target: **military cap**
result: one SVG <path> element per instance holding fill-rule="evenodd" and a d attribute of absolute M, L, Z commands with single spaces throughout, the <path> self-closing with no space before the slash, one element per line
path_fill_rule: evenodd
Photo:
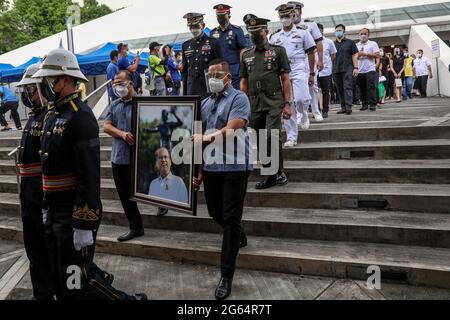
<path fill-rule="evenodd" d="M 224 4 L 219 4 L 215 6 L 214 5 L 213 9 L 216 10 L 216 14 L 219 15 L 223 15 L 230 14 L 230 10 L 232 7 L 228 5 Z"/>
<path fill-rule="evenodd" d="M 296 8 L 295 5 L 291 4 L 287 3 L 289 4 L 283 4 L 277 7 L 275 10 L 278 11 L 280 16 L 288 15 L 292 13 L 293 13 L 294 9 Z"/>
<path fill-rule="evenodd" d="M 183 16 L 184 19 L 187 19 L 187 25 L 190 26 L 194 26 L 203 23 L 205 14 L 198 13 L 194 13 L 190 12 L 192 13 L 188 13 Z"/>
<path fill-rule="evenodd" d="M 247 21 L 251 19 L 257 18 L 257 16 L 253 14 L 247 14 L 243 17 L 243 21 L 246 25 L 247 23 Z"/>
<path fill-rule="evenodd" d="M 246 25 L 247 25 L 247 29 L 249 32 L 253 32 L 266 29 L 268 28 L 268 22 L 270 22 L 270 20 L 269 19 L 261 18 L 255 17 L 257 18 L 254 18 L 247 20 Z"/>
<path fill-rule="evenodd" d="M 304 4 L 300 2 L 294 1 L 290 1 L 286 4 L 293 5 L 295 6 L 295 9 L 300 9 L 304 7 Z"/>

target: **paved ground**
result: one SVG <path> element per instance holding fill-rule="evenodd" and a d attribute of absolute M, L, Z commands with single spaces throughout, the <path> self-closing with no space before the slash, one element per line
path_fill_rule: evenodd
<path fill-rule="evenodd" d="M 381 290 L 369 290 L 364 281 L 344 280 L 330 278 L 301 276 L 244 270 L 239 270 L 235 279 L 232 300 L 272 299 L 277 300 L 311 300 L 315 299 L 334 300 L 369 300 L 402 299 L 450 299 L 450 290 L 446 290 L 387 283 L 382 284 Z M 115 286 L 125 291 L 132 292 L 145 292 L 150 299 L 163 300 L 167 299 L 172 300 L 207 300 L 212 299 L 215 286 L 219 276 L 216 268 L 207 266 L 180 264 L 159 261 L 107 255 L 98 255 L 97 259 L 99 266 L 115 275 Z M 0 298 L 11 300 L 32 298 L 31 285 L 26 260 L 20 243 L 5 241 L 0 241 Z"/>
<path fill-rule="evenodd" d="M 242 270 L 238 270 L 235 280 L 232 299 L 328 299 L 332 300 L 349 299 L 450 299 L 450 290 L 446 290 L 387 283 L 383 283 L 381 290 L 370 290 L 366 287 L 365 282 L 330 278 L 301 276 Z M 116 287 L 129 292 L 144 292 L 152 299 L 211 299 L 219 274 L 216 268 L 202 265 L 178 264 L 159 261 L 108 255 L 97 255 L 97 262 L 104 269 L 114 274 Z M 416 99 L 398 104 L 389 102 L 376 112 L 360 112 L 356 105 L 354 115 L 336 115 L 337 106 L 333 106 L 330 112 L 330 118 L 320 124 L 312 123 L 312 129 L 324 129 L 357 127 L 450 125 L 450 99 L 431 98 L 426 100 Z M 0 240 L 0 299 L 31 299 L 31 286 L 28 269 L 28 263 L 21 243 Z M 0 134 L 0 137 L 19 136 L 17 130 Z"/>

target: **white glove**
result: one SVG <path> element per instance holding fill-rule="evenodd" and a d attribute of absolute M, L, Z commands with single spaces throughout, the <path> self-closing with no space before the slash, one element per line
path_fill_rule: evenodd
<path fill-rule="evenodd" d="M 74 229 L 73 239 L 74 243 L 74 246 L 76 251 L 81 251 L 81 249 L 90 246 L 94 244 L 93 234 L 93 230 L 86 230 Z"/>
<path fill-rule="evenodd" d="M 48 218 L 48 210 L 46 209 L 42 209 L 42 216 L 43 214 L 42 218 L 43 224 L 46 225 Z"/>

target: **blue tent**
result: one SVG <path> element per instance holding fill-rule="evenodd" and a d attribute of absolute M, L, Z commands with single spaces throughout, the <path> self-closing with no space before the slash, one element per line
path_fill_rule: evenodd
<path fill-rule="evenodd" d="M 41 61 L 41 59 L 37 57 L 34 57 L 30 59 L 30 60 L 23 64 L 14 68 L 14 67 L 7 69 L 4 70 L 0 69 L 0 81 L 3 82 L 7 82 L 9 83 L 16 82 L 20 81 L 26 69 L 31 65 L 37 63 Z"/>
<path fill-rule="evenodd" d="M 6 64 L 0 63 L 0 71 L 14 68 L 14 66 L 10 64 Z"/>
<path fill-rule="evenodd" d="M 106 70 L 110 62 L 110 52 L 113 50 L 117 50 L 117 45 L 113 43 L 107 43 L 95 51 L 85 55 L 76 55 L 80 66 L 81 71 L 87 76 L 94 76 L 99 75 L 106 74 Z M 139 72 L 144 72 L 148 65 L 147 61 L 143 53 L 139 69 Z M 130 54 L 128 59 L 132 60 L 136 57 L 134 56 L 136 55 Z"/>

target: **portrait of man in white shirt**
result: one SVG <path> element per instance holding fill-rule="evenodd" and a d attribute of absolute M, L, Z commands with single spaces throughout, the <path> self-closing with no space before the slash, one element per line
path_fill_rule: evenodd
<path fill-rule="evenodd" d="M 156 161 L 156 165 L 155 167 L 158 173 L 158 177 L 151 182 L 149 190 L 149 195 L 153 197 L 185 204 L 189 203 L 188 191 L 185 183 L 182 178 L 174 175 L 171 170 L 172 166 L 172 162 L 170 153 L 167 148 L 160 148 L 155 153 Z"/>

